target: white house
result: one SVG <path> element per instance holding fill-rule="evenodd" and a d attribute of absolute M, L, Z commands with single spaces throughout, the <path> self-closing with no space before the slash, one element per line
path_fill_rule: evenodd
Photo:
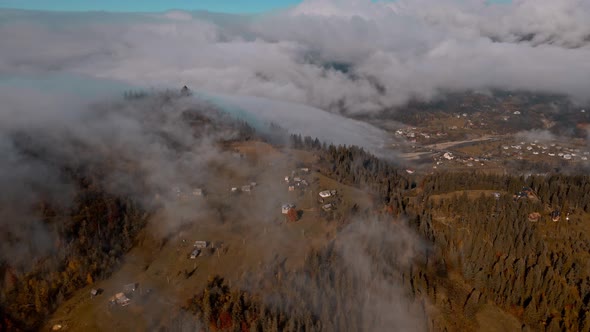
<path fill-rule="evenodd" d="M 327 198 L 332 196 L 331 192 L 328 190 L 323 191 L 319 192 L 319 196 L 322 198 Z"/>

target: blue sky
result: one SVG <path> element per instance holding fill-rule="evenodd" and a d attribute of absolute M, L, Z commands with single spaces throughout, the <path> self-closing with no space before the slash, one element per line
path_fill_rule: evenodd
<path fill-rule="evenodd" d="M 262 12 L 277 9 L 294 5 L 300 2 L 300 0 L 0 0 L 0 8 L 12 8 L 38 10 L 73 11 L 80 11 L 97 10 L 130 12 L 141 11 L 145 12 L 162 11 L 172 9 L 195 10 L 207 10 L 217 12 L 240 13 L 251 13 Z"/>
<path fill-rule="evenodd" d="M 165 11 L 171 9 L 196 10 L 207 10 L 216 12 L 237 13 L 255 13 L 278 9 L 295 5 L 302 0 L 0 0 L 0 8 L 13 8 L 35 10 L 72 11 L 97 11 L 95 10 L 126 12 L 152 12 Z M 503 3 L 510 2 L 510 0 L 490 0 L 490 2 Z"/>

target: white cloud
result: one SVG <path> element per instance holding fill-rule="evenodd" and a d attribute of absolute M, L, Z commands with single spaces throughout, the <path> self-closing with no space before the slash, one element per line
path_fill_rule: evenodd
<path fill-rule="evenodd" d="M 59 14 L 19 12 L 4 12 L 5 23 L 0 25 L 0 39 L 3 45 L 0 54 L 0 75 L 54 71 L 81 74 L 147 86 L 176 87 L 186 84 L 193 89 L 274 99 L 303 104 L 330 111 L 369 112 L 398 106 L 413 98 L 430 98 L 445 90 L 502 88 L 564 93 L 583 100 L 587 99 L 586 87 L 590 85 L 590 22 L 590 5 L 580 0 L 548 1 L 520 0 L 511 5 L 486 5 L 484 1 L 434 0 L 402 0 L 394 2 L 372 2 L 368 0 L 308 0 L 289 11 L 249 17 L 175 11 L 161 14 Z"/>

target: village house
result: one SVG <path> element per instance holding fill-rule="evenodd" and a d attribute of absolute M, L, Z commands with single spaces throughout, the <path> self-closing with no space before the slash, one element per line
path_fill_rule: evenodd
<path fill-rule="evenodd" d="M 533 212 L 528 215 L 528 218 L 530 222 L 536 222 L 540 220 L 541 214 L 537 212 Z"/>
<path fill-rule="evenodd" d="M 447 159 L 448 160 L 452 160 L 454 159 L 454 155 L 453 157 L 452 153 L 448 152 L 446 152 L 443 154 L 443 158 Z"/>
<path fill-rule="evenodd" d="M 551 217 L 553 222 L 556 222 L 560 220 L 561 214 L 559 210 L 554 210 L 553 212 L 552 210 Z"/>
<path fill-rule="evenodd" d="M 287 215 L 289 211 L 291 208 L 295 208 L 295 205 L 290 203 L 286 203 L 282 205 L 282 209 L 281 210 L 282 214 Z"/>
<path fill-rule="evenodd" d="M 122 292 L 116 294 L 115 295 L 112 299 L 111 297 L 111 303 L 115 303 L 121 306 L 126 306 L 130 304 L 131 300 Z"/>
<path fill-rule="evenodd" d="M 194 247 L 196 248 L 203 249 L 208 247 L 209 245 L 210 244 L 206 241 L 198 240 L 194 242 Z"/>

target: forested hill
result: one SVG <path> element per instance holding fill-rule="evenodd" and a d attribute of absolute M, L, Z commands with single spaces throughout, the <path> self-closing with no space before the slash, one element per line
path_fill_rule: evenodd
<path fill-rule="evenodd" d="M 216 144 L 229 140 L 244 140 L 252 137 L 254 132 L 247 124 L 227 118 L 208 105 L 187 102 L 186 93 L 167 92 L 150 94 L 128 93 L 124 99 L 92 105 L 80 111 L 76 118 L 55 126 L 40 127 L 3 128 L 0 137 L 6 158 L 0 161 L 0 180 L 4 193 L 0 195 L 0 330 L 36 330 L 54 310 L 77 290 L 109 276 L 118 267 L 123 255 L 135 245 L 136 237 L 146 224 L 151 213 L 173 195 L 171 187 L 177 179 L 190 180 L 196 166 L 188 171 L 181 167 L 187 158 L 206 152 L 216 154 Z"/>
<path fill-rule="evenodd" d="M 303 266 L 289 271 L 280 260 L 254 274 L 244 273 L 241 282 L 230 286 L 221 278 L 212 277 L 206 289 L 187 297 L 185 308 L 171 308 L 179 314 L 170 329 L 190 327 L 213 331 L 248 330 L 260 331 L 433 330 L 463 331 L 476 330 L 489 318 L 499 316 L 524 330 L 590 330 L 590 226 L 590 176 L 549 174 L 542 176 L 496 175 L 474 172 L 440 172 L 424 175 L 408 174 L 389 161 L 381 159 L 358 147 L 326 145 L 314 138 L 295 136 L 283 140 L 284 133 L 277 127 L 267 139 L 278 148 L 313 156 L 312 171 L 327 179 L 367 192 L 373 203 L 359 207 L 351 196 L 325 220 L 335 233 L 308 253 Z M 245 162 L 233 151 L 223 151 L 229 141 L 264 140 L 246 124 L 229 119 L 203 105 L 195 108 L 183 102 L 183 96 L 135 96 L 116 105 L 99 105 L 100 113 L 91 112 L 93 126 L 58 133 L 17 131 L 6 135 L 11 143 L 9 173 L 0 179 L 11 192 L 0 197 L 2 252 L 0 267 L 0 330 L 37 330 L 52 311 L 78 289 L 110 275 L 135 242 L 152 213 L 166 203 L 166 199 L 177 200 L 175 189 L 189 190 L 210 173 L 210 165 Z"/>
<path fill-rule="evenodd" d="M 590 329 L 590 274 L 589 199 L 590 179 L 587 175 L 501 176 L 478 173 L 436 173 L 414 179 L 403 176 L 389 163 L 375 158 L 358 148 L 325 146 L 312 139 L 293 136 L 293 146 L 316 152 L 320 158 L 318 168 L 322 173 L 373 192 L 375 205 L 372 211 L 353 210 L 338 215 L 336 220 L 341 230 L 336 239 L 322 249 L 310 253 L 303 269 L 296 271 L 284 271 L 280 265 L 270 268 L 264 279 L 253 282 L 261 287 L 256 291 L 231 288 L 220 278 L 212 279 L 206 289 L 189 300 L 186 309 L 197 316 L 196 325 L 210 331 L 250 330 L 261 331 L 342 331 L 399 329 L 463 331 L 479 329 L 486 319 L 496 319 L 501 326 L 526 330 L 583 331 Z M 354 243 L 352 252 L 362 260 L 363 271 L 346 258 L 352 250 L 341 243 Z M 389 321 L 377 314 L 385 308 L 374 307 L 375 303 L 385 306 L 393 320 Z M 412 247 L 409 263 L 401 264 L 397 255 L 407 252 Z M 393 296 L 401 307 L 384 300 L 383 294 Z M 349 238 L 351 232 L 364 235 L 363 240 Z M 187 327 L 187 317 L 183 316 L 175 322 Z M 379 237 L 369 230 L 378 229 Z M 496 310 L 505 314 L 499 317 Z"/>

